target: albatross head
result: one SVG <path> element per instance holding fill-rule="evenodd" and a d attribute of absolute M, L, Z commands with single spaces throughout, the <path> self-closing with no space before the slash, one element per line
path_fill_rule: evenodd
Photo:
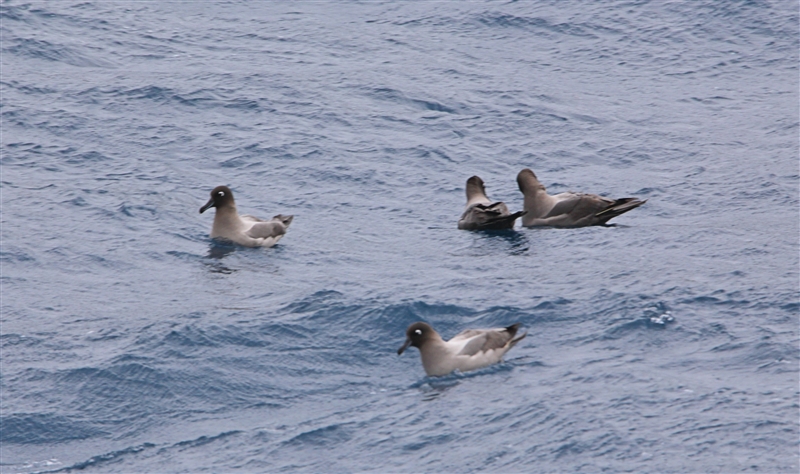
<path fill-rule="evenodd" d="M 467 201 L 469 201 L 476 197 L 481 198 L 487 198 L 486 195 L 485 186 L 483 181 L 480 177 L 476 176 L 472 176 L 467 180 L 466 185 L 466 193 Z"/>
<path fill-rule="evenodd" d="M 398 350 L 398 355 L 402 354 L 409 346 L 413 346 L 419 348 L 427 341 L 434 338 L 438 335 L 434 329 L 429 324 L 422 322 L 417 322 L 412 324 L 407 328 L 406 335 L 406 341 Z"/>
<path fill-rule="evenodd" d="M 235 205 L 234 202 L 233 194 L 229 187 L 225 186 L 217 186 L 210 192 L 210 200 L 205 205 L 200 208 L 199 212 L 202 213 L 212 207 L 220 208 L 222 207 Z"/>

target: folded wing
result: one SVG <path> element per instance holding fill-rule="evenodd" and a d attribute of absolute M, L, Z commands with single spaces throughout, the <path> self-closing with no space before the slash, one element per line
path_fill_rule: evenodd
<path fill-rule="evenodd" d="M 506 328 L 488 329 L 476 329 L 466 330 L 456 335 L 451 341 L 466 340 L 458 355 L 472 356 L 484 352 L 500 349 L 509 349 L 527 334 L 524 334 L 515 340 L 514 337 L 520 325 L 518 323 Z"/>
<path fill-rule="evenodd" d="M 618 216 L 647 202 L 634 198 L 611 199 L 592 194 L 578 193 L 565 193 L 558 203 L 553 206 L 544 219 L 561 218 L 557 221 L 553 220 L 553 222 L 563 226 L 573 226 L 602 225 L 612 218 Z"/>
<path fill-rule="evenodd" d="M 267 221 L 265 222 L 258 222 L 256 223 L 246 231 L 246 235 L 255 239 L 261 239 L 272 238 L 286 234 L 286 227 L 282 222 L 276 221 Z"/>
<path fill-rule="evenodd" d="M 255 222 L 245 233 L 248 237 L 255 239 L 262 239 L 273 240 L 275 242 L 283 236 L 292 220 L 293 216 L 286 216 L 279 214 L 267 222 L 249 215 L 242 217 Z"/>

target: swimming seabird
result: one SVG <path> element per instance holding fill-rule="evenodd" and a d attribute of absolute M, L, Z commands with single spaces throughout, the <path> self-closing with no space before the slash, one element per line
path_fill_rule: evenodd
<path fill-rule="evenodd" d="M 212 238 L 226 240 L 241 245 L 251 247 L 270 247 L 274 245 L 282 238 L 293 219 L 293 215 L 276 215 L 268 222 L 250 215 L 238 215 L 232 191 L 226 186 L 218 186 L 211 191 L 211 199 L 199 210 L 200 214 L 212 207 L 216 208 L 214 220 L 210 236 Z"/>
<path fill-rule="evenodd" d="M 441 337 L 429 324 L 422 322 L 415 322 L 408 327 L 406 333 L 406 342 L 398 349 L 398 355 L 403 353 L 408 346 L 413 346 L 419 349 L 424 369 L 428 376 L 439 376 L 446 375 L 456 370 L 464 372 L 481 368 L 501 361 L 504 354 L 527 335 L 527 332 L 515 338 L 520 322 L 505 328 L 483 329 L 467 329 L 458 334 L 448 341 L 444 341 Z"/>
<path fill-rule="evenodd" d="M 491 202 L 487 196 L 483 180 L 477 176 L 471 176 L 466 183 L 466 191 L 467 201 L 465 210 L 458 222 L 458 229 L 467 230 L 499 230 L 512 229 L 517 218 L 526 213 L 522 211 L 511 214 L 504 202 Z"/>
<path fill-rule="evenodd" d="M 567 192 L 554 195 L 548 195 L 544 186 L 538 179 L 532 170 L 526 168 L 519 172 L 517 178 L 518 186 L 524 197 L 524 209 L 527 213 L 522 219 L 522 225 L 527 227 L 540 226 L 567 227 L 580 227 L 596 225 L 603 225 L 609 220 L 641 205 L 647 201 L 635 198 L 608 199 L 594 194 Z"/>

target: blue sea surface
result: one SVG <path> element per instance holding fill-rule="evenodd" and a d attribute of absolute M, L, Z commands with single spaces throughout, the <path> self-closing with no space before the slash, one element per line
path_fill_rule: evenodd
<path fill-rule="evenodd" d="M 7 1 L 0 3 L 1 182 L 0 472 L 59 472 L 725 472 L 797 473 L 800 468 L 800 228 L 798 3 L 787 0 L 453 2 Z M 569 190 L 648 200 L 645 205 L 613 220 L 614 226 L 476 233 L 455 229 L 465 203 L 464 183 L 472 174 L 484 178 L 489 196 L 519 211 L 523 202 L 514 177 L 529 166 L 552 194 Z M 496 366 L 437 378 L 425 377 L 416 348 L 397 356 L 407 325 L 420 320 L 430 322 L 446 339 L 465 329 L 522 323 L 529 335 Z M 214 212 L 197 213 L 217 184 L 232 187 L 240 212 L 267 218 L 279 213 L 295 216 L 286 236 L 272 249 L 217 244 L 208 237 Z"/>

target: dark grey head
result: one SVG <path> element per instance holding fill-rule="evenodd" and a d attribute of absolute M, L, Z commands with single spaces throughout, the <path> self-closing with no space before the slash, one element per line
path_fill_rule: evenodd
<path fill-rule="evenodd" d="M 200 208 L 199 212 L 202 213 L 212 207 L 220 208 L 227 206 L 234 206 L 235 200 L 234 202 L 233 194 L 229 187 L 225 186 L 218 186 L 212 190 L 210 194 L 210 200 L 205 205 Z"/>
<path fill-rule="evenodd" d="M 424 322 L 417 322 L 412 324 L 407 328 L 406 335 L 406 341 L 398 350 L 398 355 L 402 354 L 408 346 L 412 346 L 420 348 L 425 341 L 435 338 L 437 334 L 435 330 L 428 324 Z"/>
<path fill-rule="evenodd" d="M 468 201 L 472 198 L 477 195 L 481 196 L 486 197 L 485 185 L 483 181 L 480 177 L 476 176 L 472 176 L 467 180 L 466 185 L 466 196 Z"/>

